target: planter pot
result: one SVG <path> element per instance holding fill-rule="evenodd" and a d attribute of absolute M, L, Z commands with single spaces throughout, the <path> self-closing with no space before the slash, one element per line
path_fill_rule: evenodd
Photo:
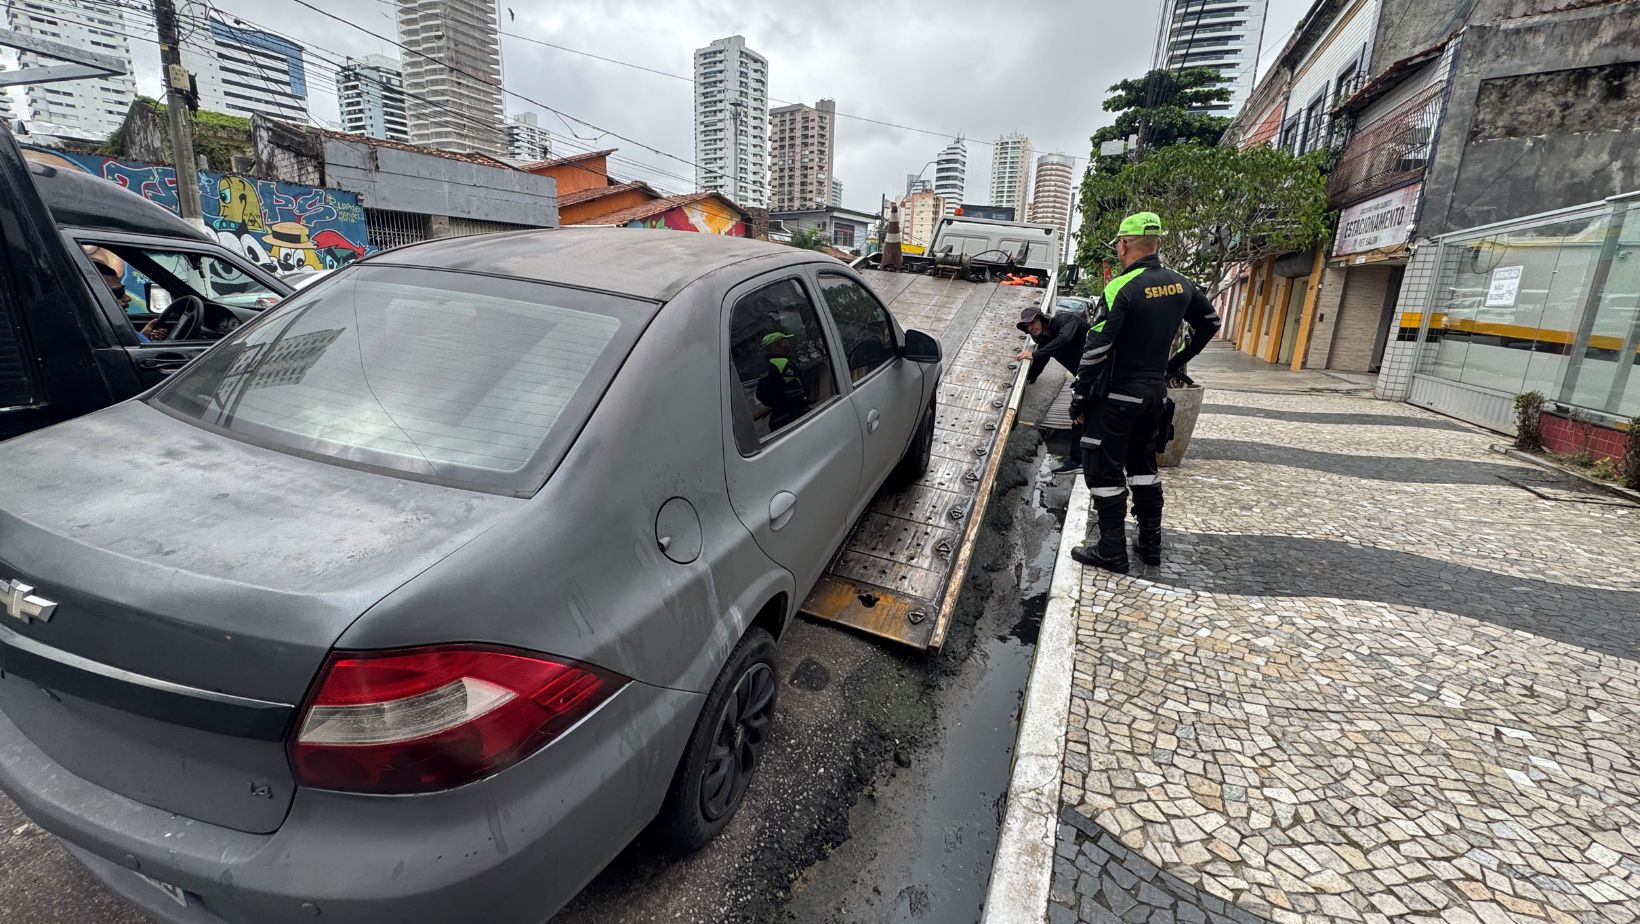
<path fill-rule="evenodd" d="M 1200 414 L 1203 401 L 1204 390 L 1199 384 L 1183 387 L 1169 387 L 1168 394 L 1175 406 L 1173 422 L 1174 435 L 1165 452 L 1158 455 L 1158 467 L 1177 467 L 1184 457 Z"/>

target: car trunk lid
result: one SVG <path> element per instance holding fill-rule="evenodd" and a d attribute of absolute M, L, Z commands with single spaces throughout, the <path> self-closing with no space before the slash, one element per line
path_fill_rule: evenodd
<path fill-rule="evenodd" d="M 519 507 L 517 499 L 400 479 L 259 448 L 176 419 L 137 401 L 0 445 L 0 577 L 18 601 L 22 584 L 36 601 L 55 603 L 48 621 L 30 617 L 21 603 L 0 622 L 0 707 L 33 741 L 72 772 L 139 801 L 212 823 L 257 832 L 277 829 L 294 790 L 283 744 L 295 711 L 336 638 L 371 604 Z"/>

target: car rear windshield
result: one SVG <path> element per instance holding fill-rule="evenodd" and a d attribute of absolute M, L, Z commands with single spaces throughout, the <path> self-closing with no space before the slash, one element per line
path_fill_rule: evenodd
<path fill-rule="evenodd" d="M 380 264 L 351 267 L 236 332 L 178 374 L 149 400 L 173 414 L 272 448 L 416 478 L 524 495 L 541 487 L 656 307 L 648 302 L 521 280 Z"/>

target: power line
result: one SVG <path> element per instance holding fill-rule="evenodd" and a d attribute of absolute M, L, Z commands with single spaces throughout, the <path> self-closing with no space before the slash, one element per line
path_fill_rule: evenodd
<path fill-rule="evenodd" d="M 541 46 L 692 84 L 695 80 L 691 76 L 663 70 L 562 45 L 519 33 L 498 29 L 498 35 L 527 42 Z M 926 129 L 886 120 L 858 115 L 838 110 L 833 113 L 837 117 L 918 133 L 949 140 L 962 134 Z M 782 105 L 795 105 L 801 102 L 769 96 L 768 101 Z M 964 139 L 993 147 L 998 143 L 975 138 Z M 1078 155 L 1059 152 L 1041 152 L 1057 154 L 1079 160 L 1087 159 Z M 390 0 L 377 0 L 386 6 Z"/>
<path fill-rule="evenodd" d="M 346 56 L 325 47 L 309 44 L 304 49 L 319 66 L 310 69 L 310 74 L 318 79 L 312 80 L 323 88 L 326 84 L 340 97 L 339 75 L 341 69 L 346 66 Z M 401 88 L 400 92 L 408 99 L 413 99 L 431 108 L 454 116 L 471 125 L 506 133 L 507 122 L 492 123 L 438 101 Z M 667 171 L 662 168 L 618 155 L 610 155 L 610 161 L 655 175 L 664 176 L 692 185 L 694 179 Z M 293 42 L 298 40 L 253 21 L 237 16 L 229 16 L 232 21 Z M 582 164 L 568 164 L 564 166 L 608 179 L 608 175 Z M 561 135 L 554 139 L 575 153 L 577 148 Z M 595 149 L 586 145 L 580 152 L 584 153 Z M 666 183 L 656 183 L 664 192 Z M 314 121 L 310 114 L 303 112 L 310 122 Z"/>
<path fill-rule="evenodd" d="M 348 25 L 381 41 L 385 41 L 409 53 L 433 62 L 446 69 L 499 90 L 503 93 L 528 102 L 567 121 L 573 121 L 659 155 L 679 162 L 705 172 L 733 181 L 736 179 L 715 169 L 694 162 L 567 113 L 523 94 L 507 89 L 501 84 L 426 54 L 327 11 L 304 0 L 293 0 L 296 4 L 335 21 Z"/>

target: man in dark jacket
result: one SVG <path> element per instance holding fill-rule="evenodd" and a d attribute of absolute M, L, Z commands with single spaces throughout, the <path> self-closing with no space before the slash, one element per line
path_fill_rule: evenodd
<path fill-rule="evenodd" d="M 1089 328 L 1086 318 L 1079 311 L 1058 311 L 1051 319 L 1034 306 L 1023 310 L 1017 327 L 1030 336 L 1037 346 L 1034 350 L 1021 351 L 1017 358 L 1030 363 L 1026 382 L 1034 382 L 1050 360 L 1056 360 L 1074 376 L 1077 372 Z M 1082 469 L 1083 457 L 1081 441 L 1082 425 L 1073 422 L 1071 433 L 1071 447 L 1065 461 L 1053 470 L 1055 475 L 1073 473 Z"/>
<path fill-rule="evenodd" d="M 1203 292 L 1187 278 L 1162 266 L 1158 253 L 1163 227 L 1156 213 L 1141 212 L 1122 220 L 1114 246 L 1124 270 L 1104 290 L 1105 311 L 1090 327 L 1075 386 L 1071 417 L 1084 420 L 1085 480 L 1091 492 L 1098 532 L 1071 553 L 1078 562 L 1122 573 L 1128 570 L 1125 525 L 1128 492 L 1140 530 L 1134 548 L 1145 565 L 1160 565 L 1163 496 L 1156 458 L 1159 432 L 1165 422 L 1168 377 L 1178 376 L 1221 327 L 1220 318 Z M 1172 351 L 1182 321 L 1191 327 L 1189 342 L 1177 353 Z"/>

